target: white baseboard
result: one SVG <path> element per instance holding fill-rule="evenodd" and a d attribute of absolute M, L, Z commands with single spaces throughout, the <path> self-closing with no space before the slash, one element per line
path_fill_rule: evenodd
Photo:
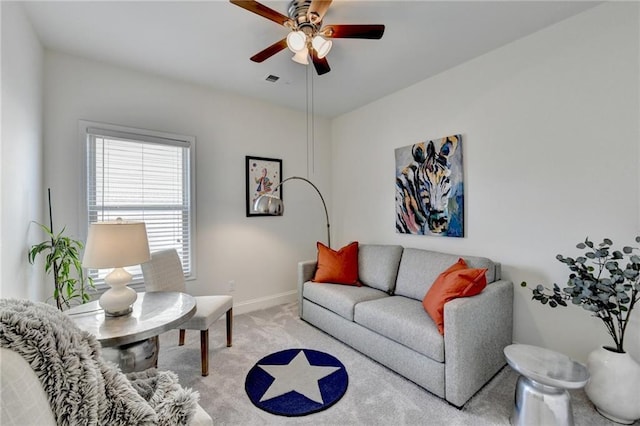
<path fill-rule="evenodd" d="M 233 310 L 234 317 L 236 315 L 264 309 L 279 305 L 297 301 L 297 290 L 277 294 L 255 299 L 253 299 L 237 303 L 234 303 Z"/>

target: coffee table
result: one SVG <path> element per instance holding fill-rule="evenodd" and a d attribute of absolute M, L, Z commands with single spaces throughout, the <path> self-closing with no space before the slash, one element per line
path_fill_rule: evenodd
<path fill-rule="evenodd" d="M 586 367 L 564 355 L 550 350 L 534 346 L 521 344 L 514 344 L 506 347 L 504 353 L 508 363 L 515 371 L 521 374 L 517 381 L 515 393 L 515 406 L 511 419 L 511 423 L 518 426 L 531 425 L 574 425 L 570 396 L 567 389 L 579 389 L 585 386 L 590 376 Z"/>
<path fill-rule="evenodd" d="M 130 314 L 116 317 L 105 316 L 104 311 L 96 301 L 74 307 L 65 312 L 79 328 L 93 334 L 102 345 L 102 357 L 119 365 L 123 372 L 140 371 L 156 366 L 159 348 L 158 335 L 162 333 L 175 328 L 192 317 L 196 311 L 195 299 L 188 294 L 177 292 L 140 292 Z"/>

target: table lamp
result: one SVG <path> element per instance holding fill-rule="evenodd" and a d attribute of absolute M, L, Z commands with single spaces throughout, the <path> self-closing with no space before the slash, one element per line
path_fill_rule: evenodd
<path fill-rule="evenodd" d="M 115 268 L 105 278 L 106 284 L 110 287 L 99 299 L 99 303 L 107 316 L 119 316 L 129 314 L 132 310 L 132 306 L 137 298 L 137 292 L 126 285 L 131 282 L 132 275 L 122 267 L 137 265 L 150 260 L 150 254 L 145 223 L 125 221 L 119 218 L 115 221 L 96 222 L 90 225 L 82 263 L 85 267 L 98 269 Z"/>

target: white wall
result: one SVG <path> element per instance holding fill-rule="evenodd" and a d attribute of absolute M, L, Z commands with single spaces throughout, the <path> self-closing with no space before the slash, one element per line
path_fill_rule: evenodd
<path fill-rule="evenodd" d="M 576 254 L 575 244 L 588 236 L 599 241 L 608 236 L 621 245 L 631 243 L 639 228 L 639 50 L 639 3 L 607 3 L 333 120 L 333 213 L 337 246 L 352 240 L 371 243 L 392 243 L 459 254 L 486 256 L 503 263 L 503 275 L 515 283 L 515 341 L 553 348 L 581 360 L 598 345 L 611 343 L 602 324 L 578 308 L 552 309 L 530 301 L 530 292 L 518 285 L 523 279 L 532 283 L 566 283 L 568 269 L 554 259 L 557 253 Z M 394 148 L 458 133 L 463 133 L 466 218 L 466 237 L 461 239 L 401 235 L 394 232 Z"/>
<path fill-rule="evenodd" d="M 284 184 L 284 198 L 287 210 L 284 217 L 245 217 L 245 154 L 283 159 L 283 175 L 307 176 L 307 150 L 305 114 L 219 91 L 54 52 L 45 53 L 45 185 L 52 188 L 56 221 L 77 238 L 84 238 L 86 230 L 80 219 L 84 201 L 82 191 L 84 150 L 77 133 L 79 119 L 196 136 L 196 255 L 197 279 L 187 283 L 189 291 L 195 294 L 228 294 L 228 281 L 235 280 L 234 298 L 236 313 L 295 299 L 297 261 L 315 257 L 315 241 L 325 239 L 324 216 L 319 199 L 311 187 L 298 180 Z M 316 118 L 315 174 L 310 173 L 308 177 L 326 192 L 329 187 L 330 131 L 327 120 Z"/>
<path fill-rule="evenodd" d="M 43 211 L 44 193 L 42 189 L 42 92 L 43 50 L 24 12 L 22 4 L 11 2 L 1 2 L 1 82 L 2 92 L 0 176 L 1 188 L 0 223 L 0 297 L 28 298 L 35 300 L 45 300 L 48 293 L 40 262 L 33 266 L 28 264 L 27 255 L 30 245 L 42 241 L 44 235 L 31 221 L 43 222 Z"/>

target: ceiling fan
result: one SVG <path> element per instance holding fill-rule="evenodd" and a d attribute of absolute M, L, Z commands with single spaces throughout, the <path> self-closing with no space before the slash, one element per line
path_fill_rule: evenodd
<path fill-rule="evenodd" d="M 385 25 L 369 25 L 355 24 L 322 26 L 324 16 L 333 0 L 292 0 L 288 8 L 288 17 L 256 1 L 244 0 L 230 0 L 230 2 L 238 6 L 284 26 L 290 30 L 287 36 L 251 57 L 252 61 L 260 63 L 288 47 L 295 54 L 292 59 L 296 62 L 307 65 L 309 55 L 319 76 L 331 70 L 326 57 L 333 44 L 331 39 L 340 38 L 379 39 L 384 35 Z"/>

